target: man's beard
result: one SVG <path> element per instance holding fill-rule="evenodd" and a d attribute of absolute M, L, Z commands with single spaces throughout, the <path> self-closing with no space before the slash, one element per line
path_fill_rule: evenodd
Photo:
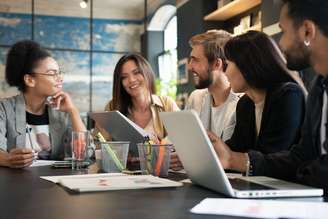
<path fill-rule="evenodd" d="M 212 70 L 210 67 L 207 72 L 207 76 L 209 76 L 205 79 L 201 79 L 198 75 L 199 78 L 198 81 L 199 79 L 198 83 L 195 84 L 195 88 L 197 89 L 201 89 L 208 88 L 213 82 L 213 75 Z"/>
<path fill-rule="evenodd" d="M 299 71 L 308 68 L 310 65 L 310 54 L 308 50 L 302 42 L 298 42 L 294 47 L 284 52 L 286 57 L 287 63 L 287 68 L 291 70 L 294 70 Z"/>

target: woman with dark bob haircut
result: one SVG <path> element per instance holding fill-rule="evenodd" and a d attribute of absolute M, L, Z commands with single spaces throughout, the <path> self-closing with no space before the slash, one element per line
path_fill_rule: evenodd
<path fill-rule="evenodd" d="M 5 71 L 5 77 L 8 84 L 19 88 L 20 94 L 0 101 L 0 166 L 5 166 L 13 168 L 23 168 L 31 165 L 37 153 L 38 159 L 64 159 L 64 147 L 70 147 L 70 138 L 72 130 L 77 131 L 86 131 L 85 127 L 79 115 L 79 111 L 74 105 L 69 95 L 62 90 L 63 79 L 62 74 L 57 63 L 45 49 L 35 42 L 31 41 L 21 41 L 14 44 L 10 49 L 8 53 Z"/>
<path fill-rule="evenodd" d="M 122 56 L 116 65 L 114 72 L 113 87 L 113 99 L 106 105 L 105 110 L 108 111 L 118 110 L 142 128 L 146 130 L 154 140 L 162 139 L 166 136 L 166 132 L 162 123 L 159 117 L 159 112 L 166 111 L 177 111 L 179 109 L 173 99 L 167 96 L 159 96 L 155 95 L 155 89 L 154 74 L 152 68 L 145 58 L 138 54 L 133 53 Z M 99 127 L 97 127 L 106 138 L 111 138 L 104 130 Z"/>
<path fill-rule="evenodd" d="M 267 154 L 284 150 L 288 150 L 293 144 L 298 142 L 305 109 L 305 93 L 304 86 L 301 81 L 296 72 L 291 72 L 287 69 L 284 58 L 275 43 L 266 34 L 255 31 L 252 31 L 236 37 L 227 42 L 224 49 L 228 64 L 226 72 L 229 81 L 234 92 L 245 94 L 238 102 L 236 110 L 236 126 L 233 134 L 230 140 L 224 142 L 211 133 L 208 134 L 213 142 L 214 148 L 223 147 L 226 154 L 219 156 L 224 168 L 245 172 L 250 172 L 248 153 L 258 154 L 262 153 Z"/>

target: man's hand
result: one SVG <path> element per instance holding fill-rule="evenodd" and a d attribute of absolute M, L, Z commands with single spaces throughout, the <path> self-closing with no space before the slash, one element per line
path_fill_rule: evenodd
<path fill-rule="evenodd" d="M 34 158 L 34 153 L 31 149 L 25 148 L 13 148 L 9 153 L 4 151 L 1 151 L 1 158 L 3 165 L 12 168 L 22 168 L 30 166 L 33 162 Z"/>
<path fill-rule="evenodd" d="M 175 152 L 170 152 L 170 168 L 173 170 L 177 171 L 183 169 L 183 166 L 176 152 L 174 151 Z"/>

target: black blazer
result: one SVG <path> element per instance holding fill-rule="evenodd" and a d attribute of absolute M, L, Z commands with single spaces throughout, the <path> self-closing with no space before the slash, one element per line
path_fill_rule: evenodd
<path fill-rule="evenodd" d="M 328 193 L 328 155 L 321 155 L 320 134 L 320 129 L 322 106 L 323 89 L 321 85 L 322 77 L 318 77 L 315 81 L 314 85 L 309 93 L 307 100 L 306 110 L 304 124 L 302 128 L 302 135 L 299 144 L 294 145 L 290 151 L 288 151 L 266 155 L 254 152 L 250 153 L 249 154 L 254 175 L 264 175 L 289 180 L 294 180 L 298 182 L 322 188 Z"/>
<path fill-rule="evenodd" d="M 258 137 L 256 137 L 255 106 L 253 101 L 245 94 L 238 102 L 236 110 L 236 126 L 232 137 L 226 142 L 233 151 L 242 152 L 249 152 L 253 150 L 266 154 L 290 149 L 291 145 L 298 142 L 300 135 L 300 131 L 304 116 L 305 106 L 305 99 L 304 94 L 300 87 L 295 83 L 290 82 L 286 83 L 282 83 L 267 90 L 262 116 L 261 125 Z"/>

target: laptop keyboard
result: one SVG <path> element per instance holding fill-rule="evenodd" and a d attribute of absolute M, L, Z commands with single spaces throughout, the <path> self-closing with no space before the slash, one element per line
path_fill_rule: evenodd
<path fill-rule="evenodd" d="M 274 188 L 266 186 L 252 182 L 248 181 L 238 178 L 229 178 L 230 183 L 233 189 L 240 190 L 269 190 L 267 189 L 273 190 Z"/>

